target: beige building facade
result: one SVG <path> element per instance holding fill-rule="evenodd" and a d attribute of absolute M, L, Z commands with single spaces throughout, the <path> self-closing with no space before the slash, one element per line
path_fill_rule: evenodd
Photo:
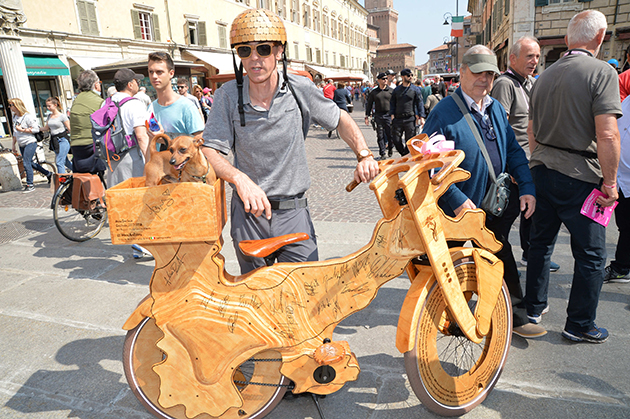
<path fill-rule="evenodd" d="M 176 61 L 176 76 L 190 77 L 192 83 L 215 88 L 234 76 L 229 36 L 230 24 L 238 14 L 249 8 L 261 7 L 266 8 L 281 16 L 287 31 L 287 53 L 291 69 L 309 73 L 315 80 L 336 73 L 351 73 L 357 75 L 368 75 L 371 63 L 366 9 L 356 0 L 211 0 L 204 2 L 189 0 L 59 0 L 52 2 L 43 2 L 39 0 L 22 0 L 21 7 L 24 18 L 11 40 L 18 40 L 25 63 L 36 112 L 40 118 L 45 111 L 44 98 L 57 95 L 67 107 L 75 92 L 76 86 L 73 81 L 83 69 L 94 69 L 106 85 L 111 84 L 115 71 L 125 66 L 146 74 L 147 54 L 154 51 L 168 51 Z M 7 93 L 4 87 L 11 75 L 3 73 L 0 77 L 0 120 L 4 120 L 3 128 L 7 128 L 6 99 Z M 151 93 L 150 81 L 146 77 L 143 83 Z"/>
<path fill-rule="evenodd" d="M 534 36 L 539 39 L 541 46 L 540 72 L 558 60 L 563 52 L 567 50 L 564 39 L 568 22 L 575 14 L 588 9 L 598 10 L 606 15 L 608 22 L 608 30 L 598 58 L 607 61 L 613 58 L 617 59 L 623 68 L 625 61 L 625 51 L 630 45 L 630 0 L 594 0 L 587 2 L 576 0 L 468 0 L 468 10 L 472 15 L 472 29 L 469 42 L 485 44 L 497 53 L 500 69 L 505 70 L 508 66 L 509 49 L 515 40 L 525 35 Z"/>

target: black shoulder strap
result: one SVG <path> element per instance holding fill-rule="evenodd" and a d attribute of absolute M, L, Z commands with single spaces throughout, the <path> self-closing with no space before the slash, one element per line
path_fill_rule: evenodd
<path fill-rule="evenodd" d="M 241 61 L 239 66 L 237 66 L 234 51 L 232 51 L 233 59 L 233 63 L 237 85 L 238 93 L 238 109 L 240 117 L 240 122 L 241 126 L 245 126 L 244 104 L 243 101 L 243 65 Z"/>

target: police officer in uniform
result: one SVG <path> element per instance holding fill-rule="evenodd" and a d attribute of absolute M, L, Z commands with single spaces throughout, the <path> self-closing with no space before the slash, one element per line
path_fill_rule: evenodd
<path fill-rule="evenodd" d="M 416 125 L 422 125 L 424 121 L 425 115 L 424 107 L 422 101 L 422 95 L 420 91 L 412 82 L 412 73 L 410 69 L 401 70 L 402 82 L 393 92 L 390 102 L 390 111 L 393 122 L 392 127 L 392 139 L 397 151 L 403 156 L 409 153 L 405 143 L 416 134 Z M 405 142 L 402 141 L 403 132 L 405 135 Z"/>
<path fill-rule="evenodd" d="M 365 122 L 367 126 L 374 106 L 374 121 L 376 125 L 377 137 L 377 141 L 379 148 L 380 160 L 386 159 L 386 152 L 388 153 L 388 157 L 392 157 L 393 143 L 391 137 L 390 101 L 392 96 L 392 90 L 387 84 L 387 74 L 382 72 L 377 75 L 377 87 L 371 90 L 367 98 L 365 109 Z"/>

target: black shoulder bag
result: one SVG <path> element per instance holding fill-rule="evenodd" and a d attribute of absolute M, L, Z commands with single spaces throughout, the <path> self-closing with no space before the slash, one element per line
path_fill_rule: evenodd
<path fill-rule="evenodd" d="M 504 172 L 495 177 L 494 170 L 491 161 L 484 143 L 473 121 L 469 111 L 461 99 L 458 94 L 451 95 L 462 112 L 472 131 L 487 164 L 492 183 L 489 188 L 480 206 L 483 210 L 492 215 L 498 217 L 502 216 L 509 203 L 510 187 L 511 178 L 509 174 Z"/>

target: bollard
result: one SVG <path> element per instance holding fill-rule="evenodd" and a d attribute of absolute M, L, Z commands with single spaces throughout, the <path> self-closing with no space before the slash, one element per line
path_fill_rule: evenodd
<path fill-rule="evenodd" d="M 16 157 L 10 152 L 0 153 L 0 182 L 3 191 L 7 191 L 18 190 L 22 188 L 22 183 L 20 178 L 20 174 Z"/>

